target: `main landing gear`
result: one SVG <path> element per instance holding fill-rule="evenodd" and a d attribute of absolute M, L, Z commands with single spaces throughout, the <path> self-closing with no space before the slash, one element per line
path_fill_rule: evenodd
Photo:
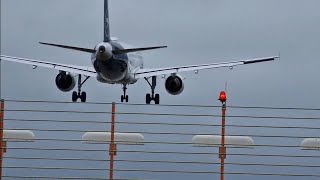
<path fill-rule="evenodd" d="M 126 86 L 128 85 L 124 84 L 123 85 L 123 93 L 125 94 L 121 95 L 121 102 L 125 102 L 123 101 L 128 102 L 129 98 L 127 94 L 126 96 L 126 92 L 127 88 Z"/>
<path fill-rule="evenodd" d="M 91 77 L 87 76 L 85 80 L 82 83 L 81 76 L 79 73 L 78 78 L 78 92 L 74 91 L 72 94 L 72 101 L 75 102 L 79 99 L 82 101 L 80 102 L 86 102 L 86 92 L 81 92 L 82 85 Z"/>
<path fill-rule="evenodd" d="M 153 76 L 153 77 L 146 78 L 144 79 L 147 81 L 151 88 L 151 94 L 146 94 L 146 104 L 150 104 L 152 100 L 153 101 L 155 102 L 155 104 L 159 104 L 160 102 L 160 96 L 159 94 L 155 94 L 156 82 L 156 76 Z M 121 95 L 121 102 L 128 102 L 129 100 L 129 98 L 127 94 L 126 96 L 127 84 L 123 84 L 123 95 Z M 151 82 L 150 84 L 149 80 L 151 78 Z"/>
<path fill-rule="evenodd" d="M 159 104 L 160 102 L 160 95 L 158 94 L 154 94 L 154 92 L 156 85 L 156 76 L 153 76 L 151 77 L 152 81 L 150 84 L 149 79 L 150 78 L 145 78 L 146 82 L 147 81 L 151 88 L 151 92 L 153 93 L 149 94 L 150 93 L 146 94 L 146 104 L 150 104 L 152 100 L 156 103 L 154 104 Z"/>

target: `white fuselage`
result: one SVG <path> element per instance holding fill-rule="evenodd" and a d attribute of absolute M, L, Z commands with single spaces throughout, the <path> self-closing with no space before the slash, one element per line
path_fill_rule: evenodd
<path fill-rule="evenodd" d="M 113 84 L 131 84 L 136 83 L 138 79 L 134 77 L 134 73 L 138 70 L 143 68 L 143 58 L 141 54 L 137 52 L 125 54 L 112 54 L 112 50 L 116 49 L 117 50 L 133 48 L 125 44 L 114 41 L 107 43 L 103 42 L 98 44 L 95 48 L 96 52 L 92 54 L 91 59 L 93 66 L 97 73 L 97 79 L 99 82 Z"/>

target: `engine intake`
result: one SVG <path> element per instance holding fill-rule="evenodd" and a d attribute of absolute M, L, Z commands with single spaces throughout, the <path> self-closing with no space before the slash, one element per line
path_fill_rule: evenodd
<path fill-rule="evenodd" d="M 74 78 L 71 74 L 67 74 L 67 73 L 63 71 L 61 72 L 57 75 L 55 80 L 57 88 L 62 91 L 64 92 L 68 92 L 72 90 L 75 86 L 76 82 Z"/>
<path fill-rule="evenodd" d="M 166 80 L 165 83 L 165 87 L 168 93 L 172 95 L 179 95 L 184 89 L 184 85 L 183 81 L 181 77 L 177 75 L 173 76 L 169 76 Z"/>

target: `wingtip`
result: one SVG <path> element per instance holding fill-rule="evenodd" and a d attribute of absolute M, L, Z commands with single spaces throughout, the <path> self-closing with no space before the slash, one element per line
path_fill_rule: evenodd
<path fill-rule="evenodd" d="M 169 46 L 158 46 L 158 48 L 167 48 Z"/>

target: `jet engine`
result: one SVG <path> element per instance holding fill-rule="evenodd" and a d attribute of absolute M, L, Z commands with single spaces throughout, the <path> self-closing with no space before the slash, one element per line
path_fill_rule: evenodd
<path fill-rule="evenodd" d="M 184 84 L 182 78 L 178 75 L 172 75 L 168 77 L 165 82 L 165 87 L 168 93 L 172 95 L 179 95 L 184 89 Z"/>
<path fill-rule="evenodd" d="M 62 71 L 56 76 L 56 79 L 55 80 L 57 88 L 60 90 L 64 92 L 68 92 L 72 90 L 75 86 L 76 82 L 73 76 L 71 76 L 73 75 L 66 72 Z"/>

